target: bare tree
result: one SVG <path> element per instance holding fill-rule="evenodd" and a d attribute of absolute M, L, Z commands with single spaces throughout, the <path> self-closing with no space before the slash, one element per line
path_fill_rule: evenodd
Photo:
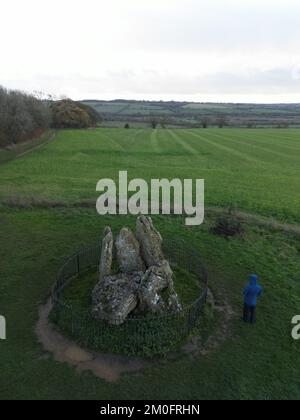
<path fill-rule="evenodd" d="M 226 115 L 224 114 L 219 114 L 216 119 L 216 123 L 219 128 L 222 128 L 229 125 L 229 121 Z"/>
<path fill-rule="evenodd" d="M 285 129 L 289 128 L 289 124 L 288 121 L 281 121 L 283 122 L 279 122 L 277 125 L 277 128 L 280 129 Z"/>
<path fill-rule="evenodd" d="M 160 119 L 160 122 L 159 120 L 161 128 L 165 129 L 169 123 L 169 121 L 167 117 L 166 116 L 162 116 Z"/>
<path fill-rule="evenodd" d="M 0 138 L 1 146 L 12 145 L 27 140 L 36 136 L 48 127 L 50 122 L 50 112 L 48 107 L 42 101 L 31 95 L 29 95 L 16 91 L 9 91 L 0 87 Z"/>
<path fill-rule="evenodd" d="M 209 118 L 207 116 L 203 116 L 201 119 L 201 124 L 202 128 L 206 129 L 206 127 L 207 129 L 210 122 Z"/>
<path fill-rule="evenodd" d="M 152 129 L 156 129 L 159 123 L 159 121 L 158 117 L 153 114 L 150 114 L 149 118 L 149 122 L 150 126 Z"/>

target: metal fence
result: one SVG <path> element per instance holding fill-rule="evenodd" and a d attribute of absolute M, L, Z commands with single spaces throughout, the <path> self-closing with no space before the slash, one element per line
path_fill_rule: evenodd
<path fill-rule="evenodd" d="M 67 334 L 72 337 L 79 343 L 87 348 L 98 351 L 105 351 L 135 355 L 149 356 L 166 353 L 184 341 L 194 328 L 206 301 L 208 288 L 208 275 L 197 252 L 188 248 L 187 244 L 177 241 L 165 240 L 164 245 L 164 253 L 173 268 L 180 267 L 193 275 L 201 285 L 202 292 L 196 300 L 183 308 L 180 312 L 167 313 L 157 316 L 146 316 L 142 318 L 129 317 L 122 325 L 112 325 L 103 320 L 97 320 L 92 316 L 91 311 L 84 311 L 73 307 L 64 300 L 63 292 L 66 287 L 85 272 L 98 267 L 101 253 L 101 243 L 83 249 L 68 259 L 59 272 L 52 292 L 53 308 L 51 319 Z"/>

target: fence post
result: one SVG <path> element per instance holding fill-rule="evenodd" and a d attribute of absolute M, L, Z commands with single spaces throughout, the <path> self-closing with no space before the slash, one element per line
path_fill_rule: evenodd
<path fill-rule="evenodd" d="M 80 258 L 78 253 L 77 258 L 77 273 L 79 276 L 80 272 Z"/>

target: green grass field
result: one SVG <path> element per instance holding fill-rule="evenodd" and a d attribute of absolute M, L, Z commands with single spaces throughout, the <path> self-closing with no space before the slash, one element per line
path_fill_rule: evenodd
<path fill-rule="evenodd" d="M 0 189 L 0 200 L 15 197 L 30 196 L 52 200 L 62 200 L 71 202 L 87 199 L 97 199 L 96 184 L 99 179 L 107 177 L 117 179 L 119 170 L 128 170 L 130 178 L 140 177 L 147 180 L 154 178 L 204 178 L 206 182 L 206 206 L 224 206 L 233 204 L 236 208 L 269 216 L 285 221 L 300 222 L 300 212 L 299 188 L 300 182 L 300 139 L 298 130 L 172 130 L 139 130 L 99 129 L 82 131 L 63 131 L 58 133 L 56 141 L 21 160 L 11 162 L 0 167 L 1 184 Z"/>
<path fill-rule="evenodd" d="M 291 339 L 291 318 L 300 312 L 300 255 L 299 236 L 248 222 L 244 222 L 245 236 L 227 240 L 209 233 L 216 215 L 210 211 L 203 226 L 186 229 L 181 218 L 157 216 L 154 221 L 163 235 L 183 238 L 201 254 L 209 272 L 210 286 L 218 303 L 228 302 L 234 312 L 225 329 L 221 328 L 223 320 L 220 314 L 196 330 L 205 348 L 211 335 L 216 345 L 204 355 L 180 354 L 174 359 L 157 359 L 140 372 L 121 375 L 120 381 L 108 383 L 88 372 L 79 374 L 73 367 L 55 361 L 51 355 L 46 355 L 37 340 L 34 330 L 38 315 L 38 305 L 47 299 L 58 269 L 66 258 L 82 246 L 91 244 L 100 237 L 103 227 L 109 224 L 116 231 L 124 225 L 134 226 L 135 219 L 130 216 L 99 216 L 94 209 L 77 205 L 80 201 L 97 199 L 96 184 L 101 177 L 117 178 L 118 170 L 127 170 L 132 178 L 141 177 L 149 180 L 154 177 L 206 178 L 206 206 L 226 207 L 231 204 L 240 210 L 296 224 L 300 222 L 300 143 L 298 130 L 134 130 L 100 129 L 96 130 L 60 131 L 53 142 L 23 157 L 0 166 L 0 223 L 1 227 L 0 250 L 0 314 L 7 318 L 7 340 L 0 342 L 0 399 L 23 399 L 237 399 L 300 399 L 300 343 Z M 255 328 L 241 323 L 242 291 L 247 275 L 252 272 L 259 272 L 265 291 L 259 309 L 259 321 Z M 62 207 L 51 208 L 57 200 Z M 33 203 L 32 208 L 25 208 L 28 201 Z M 38 202 L 43 202 L 44 208 L 39 207 Z"/>
<path fill-rule="evenodd" d="M 42 136 L 27 142 L 14 145 L 14 147 L 4 149 L 0 147 L 0 164 L 4 163 L 22 156 L 28 153 L 32 150 L 35 149 L 52 140 L 54 134 L 53 130 L 47 130 Z"/>

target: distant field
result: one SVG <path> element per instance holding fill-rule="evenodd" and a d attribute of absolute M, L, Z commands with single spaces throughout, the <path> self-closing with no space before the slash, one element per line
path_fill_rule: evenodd
<path fill-rule="evenodd" d="M 235 130 L 231 129 L 189 130 L 151 130 L 97 129 L 75 131 L 69 130 L 59 132 L 54 142 L 18 160 L 0 166 L 0 200 L 18 196 L 31 196 L 53 200 L 57 199 L 71 202 L 86 199 L 96 199 L 97 195 L 95 189 L 97 181 L 106 176 L 117 180 L 119 170 L 128 170 L 130 178 L 141 177 L 147 180 L 154 178 L 204 178 L 206 182 L 206 205 L 223 206 L 233 205 L 239 209 L 274 217 L 284 221 L 300 222 L 300 130 Z"/>
<path fill-rule="evenodd" d="M 170 127 L 171 126 L 196 128 L 201 126 L 201 121 L 204 117 L 209 119 L 209 124 L 212 128 L 217 125 L 216 119 L 221 115 L 226 116 L 230 126 L 243 127 L 253 126 L 262 127 L 275 127 L 288 125 L 292 127 L 300 127 L 300 104 L 250 104 L 210 103 L 201 103 L 149 101 L 132 101 L 128 100 L 104 101 L 91 100 L 83 102 L 95 108 L 105 118 L 104 125 L 107 126 L 113 125 L 118 127 L 127 122 L 135 125 L 139 123 L 146 126 L 149 119 L 149 115 L 154 115 L 159 118 L 164 117 Z"/>

